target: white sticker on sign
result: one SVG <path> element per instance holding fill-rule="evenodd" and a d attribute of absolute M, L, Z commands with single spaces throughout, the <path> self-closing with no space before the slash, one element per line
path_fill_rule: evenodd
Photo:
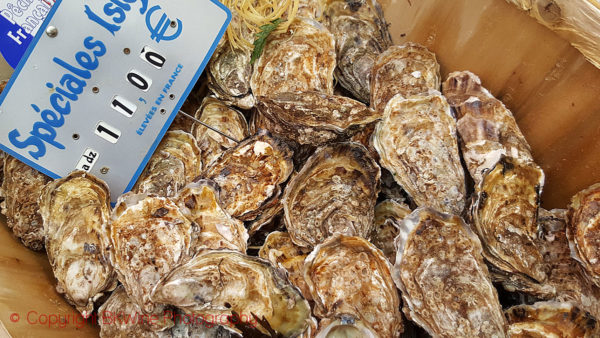
<path fill-rule="evenodd" d="M 99 153 L 94 150 L 91 148 L 87 148 L 84 152 L 81 158 L 76 167 L 76 169 L 81 170 L 83 170 L 87 172 L 90 172 L 99 158 Z"/>
<path fill-rule="evenodd" d="M 197 80 L 224 33 L 231 16 L 229 10 L 216 0 L 129 0 L 125 1 L 103 0 L 94 1 L 76 0 L 57 0 L 0 98 L 0 148 L 53 178 L 64 177 L 76 168 L 88 171 L 107 182 L 111 189 L 113 203 L 119 195 L 131 189 Z M 93 163 L 84 163 L 91 152 L 98 155 Z"/>

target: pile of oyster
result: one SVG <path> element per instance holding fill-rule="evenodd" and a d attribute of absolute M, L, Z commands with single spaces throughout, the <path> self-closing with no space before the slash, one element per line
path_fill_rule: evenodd
<path fill-rule="evenodd" d="M 56 277 L 56 289 L 86 317 L 109 313 L 121 318 L 133 315 L 142 320 L 100 320 L 102 337 L 233 337 L 398 337 L 403 336 L 464 337 L 593 337 L 600 333 L 600 184 L 576 194 L 567 210 L 544 210 L 539 207 L 545 178 L 511 112 L 483 86 L 478 76 L 466 71 L 451 73 L 443 83 L 435 54 L 415 43 L 393 47 L 380 6 L 373 0 L 331 0 L 326 3 L 303 1 L 298 16 L 287 32 L 271 35 L 257 64 L 249 66 L 249 51 L 234 49 L 223 40 L 207 68 L 206 80 L 185 105 L 196 110 L 195 118 L 221 132 L 183 121 L 172 125 L 131 192 L 124 194 L 112 208 L 108 187 L 101 179 L 81 171 L 53 181 L 7 155 L 1 161 L 2 211 L 16 237 L 33 250 L 45 249 Z"/>

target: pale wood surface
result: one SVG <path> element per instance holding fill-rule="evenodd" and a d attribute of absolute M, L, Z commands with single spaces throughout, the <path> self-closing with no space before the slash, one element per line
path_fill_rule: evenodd
<path fill-rule="evenodd" d="M 437 54 L 444 77 L 451 71 L 470 70 L 482 77 L 483 84 L 507 104 L 514 114 L 519 125 L 532 147 L 535 159 L 543 168 L 546 174 L 546 184 L 542 198 L 543 205 L 547 208 L 564 208 L 574 193 L 600 180 L 600 70 L 596 68 L 565 40 L 532 19 L 525 13 L 503 0 L 384 0 L 383 5 L 395 44 L 400 44 L 409 41 L 415 41 L 425 45 Z"/>

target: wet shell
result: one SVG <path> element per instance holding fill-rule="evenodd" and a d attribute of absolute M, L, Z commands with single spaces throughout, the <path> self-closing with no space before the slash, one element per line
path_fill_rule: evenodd
<path fill-rule="evenodd" d="M 91 315 L 94 307 L 94 302 L 106 292 L 114 289 L 117 284 L 116 276 L 109 260 L 107 249 L 110 244 L 106 227 L 111 212 L 110 203 L 110 194 L 108 186 L 102 181 L 93 176 L 82 171 L 76 171 L 62 179 L 51 182 L 43 189 L 39 200 L 40 210 L 44 226 L 46 251 L 55 276 L 58 282 L 57 291 L 65 296 L 67 300 L 77 308 L 85 318 Z"/>
<path fill-rule="evenodd" d="M 443 212 L 459 214 L 464 210 L 466 193 L 464 172 L 460 161 L 455 120 L 445 99 L 439 92 L 433 91 L 427 95 L 413 96 L 408 99 L 398 95 L 391 99 L 385 109 L 383 120 L 377 126 L 373 135 L 373 144 L 379 155 L 381 165 L 390 171 L 398 184 L 402 186 L 417 206 L 429 206 Z"/>
<path fill-rule="evenodd" d="M 376 162 L 369 156 L 365 147 L 357 143 L 348 142 L 329 145 L 318 149 L 308 160 L 298 175 L 293 178 L 286 187 L 283 199 L 285 222 L 287 228 L 294 243 L 299 246 L 312 247 L 320 243 L 336 232 L 352 236 L 368 237 L 373 227 L 374 208 L 379 191 L 380 169 Z"/>
<path fill-rule="evenodd" d="M 478 239 L 469 229 L 460 217 L 440 213 L 428 208 L 419 208 L 401 222 L 401 233 L 396 239 L 397 256 L 394 268 L 394 277 L 396 284 L 401 291 L 405 306 L 404 311 L 407 317 L 418 324 L 434 337 L 505 337 L 505 328 L 506 322 L 499 303 L 497 293 L 491 282 L 487 268 L 481 256 L 482 248 Z"/>
<path fill-rule="evenodd" d="M 378 57 L 375 64 L 372 69 L 371 80 L 371 107 L 377 111 L 382 113 L 390 99 L 396 95 L 401 95 L 406 98 L 416 95 L 426 94 L 431 90 L 439 90 L 441 81 L 439 66 L 435 55 L 424 47 L 415 43 L 408 43 L 401 46 L 393 46 L 389 48 Z"/>
<path fill-rule="evenodd" d="M 272 137 L 266 133 L 260 133 L 248 139 L 223 153 L 206 172 L 205 177 L 216 182 L 221 187 L 221 201 L 224 208 L 229 214 L 241 220 L 253 220 L 260 214 L 264 207 L 268 207 L 273 198 L 277 198 L 281 190 L 280 185 L 286 181 L 291 174 L 293 169 L 292 157 L 293 153 L 290 148 L 278 139 Z"/>
<path fill-rule="evenodd" d="M 139 306 L 128 297 L 124 287 L 120 284 L 102 306 L 98 310 L 98 322 L 100 326 L 100 338 L 128 338 L 133 337 L 156 338 L 164 338 L 171 337 L 170 331 L 155 332 L 151 329 L 150 324 L 151 318 L 143 313 Z M 158 320 L 157 326 L 169 326 L 168 320 L 165 322 L 163 314 L 157 316 L 154 321 Z"/>
<path fill-rule="evenodd" d="M 238 251 L 245 253 L 247 248 L 248 234 L 242 222 L 232 217 L 224 211 L 220 204 L 218 186 L 214 182 L 206 180 L 201 180 L 189 184 L 174 198 L 180 210 L 187 218 L 198 226 L 199 230 L 193 234 L 193 238 L 192 247 L 194 252 L 200 252 L 204 250 L 219 249 L 229 249 Z"/>
<path fill-rule="evenodd" d="M 268 120 L 264 127 L 275 126 L 272 130 L 274 134 L 294 141 L 300 144 L 320 145 L 329 142 L 346 140 L 369 124 L 379 119 L 381 116 L 360 102 L 341 96 L 330 95 L 314 91 L 294 92 L 281 93 L 264 97 L 258 97 L 258 114 L 263 115 L 261 119 Z"/>
<path fill-rule="evenodd" d="M 513 157 L 525 161 L 533 161 L 529 146 L 510 111 L 486 89 L 482 87 L 480 79 L 469 71 L 451 73 L 443 86 L 443 92 L 456 114 L 458 120 L 457 125 L 458 133 L 461 139 L 461 148 L 466 165 L 477 186 L 481 182 L 483 171 L 492 168 L 502 155 Z"/>
<path fill-rule="evenodd" d="M 111 217 L 110 230 L 110 236 L 112 247 L 111 260 L 119 279 L 134 302 L 146 313 L 154 312 L 156 305 L 151 301 L 150 292 L 160 279 L 190 256 L 193 227 L 189 220 L 181 213 L 175 204 L 166 198 L 150 196 L 143 194 L 136 195 L 128 193 L 120 197 Z"/>
<path fill-rule="evenodd" d="M 292 242 L 288 233 L 276 231 L 269 234 L 259 252 L 259 257 L 268 260 L 273 266 L 282 268 L 287 271 L 290 282 L 295 286 L 299 288 L 303 296 L 308 300 L 312 299 L 303 275 L 304 263 L 305 259 L 311 251 L 310 249 L 297 246 Z"/>
<path fill-rule="evenodd" d="M 596 285 L 600 287 L 600 184 L 595 184 L 575 194 L 572 199 L 568 209 L 568 221 L 567 234 L 570 244 L 572 256 L 580 262 L 584 268 L 587 274 Z"/>
<path fill-rule="evenodd" d="M 251 52 L 246 50 L 232 48 L 228 42 L 220 42 L 208 65 L 208 71 L 209 87 L 214 94 L 221 100 L 230 105 L 234 105 L 242 109 L 250 109 L 255 105 L 255 100 L 250 87 L 250 80 L 252 75 Z"/>
<path fill-rule="evenodd" d="M 332 318 L 342 315 L 353 316 L 356 321 L 361 320 L 381 337 L 399 337 L 403 329 L 402 317 L 400 311 L 400 300 L 391 273 L 391 265 L 379 250 L 365 239 L 358 237 L 351 237 L 337 234 L 316 247 L 312 253 L 306 258 L 304 269 L 304 277 L 315 302 L 314 314 L 321 318 Z"/>
<path fill-rule="evenodd" d="M 7 154 L 4 159 L 4 178 L 2 184 L 2 194 L 4 198 L 1 205 L 1 213 L 7 217 L 7 225 L 26 247 L 36 251 L 43 250 L 44 246 L 44 236 L 43 221 L 39 211 L 38 199 L 43 188 L 51 179 L 45 175 L 30 167 Z"/>
<path fill-rule="evenodd" d="M 359 100 L 368 103 L 370 98 L 370 83 L 371 71 L 378 55 L 392 45 L 391 39 L 382 9 L 376 0 L 361 0 L 357 1 L 335 0 L 328 2 L 325 14 L 325 21 L 328 28 L 334 36 L 336 41 L 337 67 L 335 71 L 335 75 L 340 84 L 354 95 Z"/>
<path fill-rule="evenodd" d="M 375 206 L 374 227 L 369 237 L 369 241 L 382 251 L 392 264 L 395 264 L 396 252 L 394 241 L 400 231 L 398 224 L 401 221 L 412 212 L 406 204 L 391 200 L 386 200 Z"/>
<path fill-rule="evenodd" d="M 587 313 L 568 303 L 550 302 L 539 302 L 532 305 L 521 305 L 512 307 L 505 312 L 510 326 L 508 332 L 510 336 L 516 338 L 543 337 L 595 337 L 598 333 L 596 329 L 597 324 L 595 319 Z"/>
<path fill-rule="evenodd" d="M 297 289 L 276 269 L 265 260 L 244 255 L 238 252 L 225 250 L 208 252 L 196 256 L 186 263 L 176 269 L 158 284 L 153 293 L 153 301 L 171 304 L 189 313 L 205 316 L 230 316 L 233 310 L 241 316 L 251 317 L 253 313 L 258 318 L 265 318 L 272 328 L 287 337 L 295 336 L 305 331 L 309 325 L 310 317 L 310 306 Z M 262 326 L 257 325 L 262 332 L 267 332 Z"/>
<path fill-rule="evenodd" d="M 210 126 L 239 141 L 243 140 L 249 136 L 247 123 L 245 118 L 242 113 L 228 106 L 217 99 L 208 97 L 204 100 L 200 109 L 196 114 L 196 118 Z M 225 151 L 236 146 L 235 142 L 203 126 L 198 123 L 194 123 L 191 131 L 194 136 L 200 149 L 202 166 L 203 170 L 207 168 Z"/>
<path fill-rule="evenodd" d="M 352 316 L 346 315 L 341 315 L 340 317 L 335 319 L 325 318 L 320 321 L 319 328 L 314 337 L 317 338 L 334 338 L 338 337 L 349 338 L 375 338 L 379 336 L 374 330 Z"/>
<path fill-rule="evenodd" d="M 165 197 L 171 197 L 176 195 L 176 193 L 188 183 L 192 182 L 200 173 L 201 165 L 200 156 L 200 152 L 195 139 L 191 134 L 181 131 L 168 131 L 164 137 L 133 189 L 137 193 L 143 193 L 154 194 Z"/>
<path fill-rule="evenodd" d="M 538 166 L 530 162 L 526 163 L 507 157 L 502 157 L 500 161 L 486 174 L 477 189 L 477 193 L 471 211 L 474 229 L 483 244 L 483 255 L 494 267 L 506 273 L 513 274 L 519 274 L 541 282 L 545 281 L 547 267 L 544 263 L 538 243 L 538 230 L 537 219 L 540 195 L 544 180 L 544 173 Z"/>
<path fill-rule="evenodd" d="M 333 35 L 323 26 L 314 20 L 303 18 L 298 18 L 290 26 L 286 33 L 272 34 L 269 38 L 262 55 L 256 63 L 251 81 L 251 88 L 255 96 L 268 96 L 286 92 L 311 91 L 317 91 L 333 95 L 333 73 L 336 65 L 335 44 Z"/>

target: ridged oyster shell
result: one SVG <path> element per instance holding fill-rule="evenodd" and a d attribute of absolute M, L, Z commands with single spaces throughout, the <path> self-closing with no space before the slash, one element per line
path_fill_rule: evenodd
<path fill-rule="evenodd" d="M 591 186 L 579 192 L 572 197 L 568 210 L 568 220 L 567 235 L 571 249 L 572 256 L 580 262 L 589 278 L 600 288 L 600 183 Z"/>
<path fill-rule="evenodd" d="M 413 211 L 405 204 L 392 200 L 386 200 L 376 205 L 374 213 L 374 227 L 369 237 L 369 241 L 382 251 L 385 256 L 387 257 L 391 264 L 395 264 L 396 254 L 396 250 L 394 240 L 400 232 L 400 228 L 398 224 L 401 221 Z"/>
<path fill-rule="evenodd" d="M 44 246 L 44 236 L 43 221 L 39 211 L 38 199 L 43 188 L 52 179 L 32 168 L 13 157 L 6 155 L 4 159 L 4 177 L 1 192 L 4 199 L 0 205 L 2 214 L 6 216 L 8 226 L 16 237 L 20 239 L 23 244 L 30 249 L 38 251 L 43 250 Z"/>
<path fill-rule="evenodd" d="M 328 237 L 337 232 L 352 236 L 368 237 L 373 227 L 374 208 L 379 190 L 380 169 L 376 162 L 369 156 L 365 147 L 357 143 L 350 142 L 329 145 L 319 148 L 307 161 L 297 176 L 293 177 L 286 187 L 283 199 L 285 223 L 292 240 L 297 246 L 312 247 L 322 242 Z"/>
<path fill-rule="evenodd" d="M 400 300 L 391 273 L 391 265 L 379 250 L 365 239 L 337 234 L 316 247 L 306 259 L 304 270 L 304 277 L 315 303 L 314 314 L 320 318 L 334 318 L 342 315 L 351 316 L 357 321 L 361 321 L 372 330 L 382 337 L 399 337 L 403 329 L 402 317 L 400 311 Z"/>
<path fill-rule="evenodd" d="M 443 92 L 456 114 L 458 135 L 460 135 L 462 152 L 467 167 L 476 184 L 481 182 L 484 170 L 491 169 L 502 156 L 508 156 L 525 161 L 533 161 L 529 145 L 520 130 L 512 114 L 501 101 L 497 99 L 486 89 L 481 84 L 481 80 L 475 75 L 467 71 L 451 73 L 443 85 Z"/>
<path fill-rule="evenodd" d="M 505 311 L 509 326 L 508 334 L 512 337 L 516 338 L 537 337 L 595 337 L 598 333 L 596 320 L 587 313 L 569 303 L 551 302 L 539 302 L 532 305 L 519 305 L 510 308 Z"/>
<path fill-rule="evenodd" d="M 394 280 L 401 291 L 404 302 L 404 311 L 407 317 L 418 324 L 434 337 L 505 337 L 506 320 L 503 315 L 496 290 L 492 285 L 488 271 L 481 255 L 482 249 L 480 241 L 470 230 L 460 217 L 441 213 L 428 208 L 419 208 L 401 222 L 401 232 L 396 239 L 397 256 L 394 268 Z"/>
<path fill-rule="evenodd" d="M 432 90 L 439 90 L 441 81 L 439 64 L 437 62 L 436 56 L 425 47 L 415 43 L 408 43 L 401 46 L 392 46 L 380 55 L 372 69 L 371 82 L 371 98 L 370 103 L 372 108 L 382 113 L 390 99 L 397 95 L 401 95 L 406 98 L 416 95 L 425 94 Z"/>
<path fill-rule="evenodd" d="M 193 136 L 187 132 L 179 131 L 169 131 L 162 140 L 156 151 L 150 159 L 148 164 L 136 183 L 133 189 L 136 193 L 143 193 L 154 194 L 165 197 L 170 197 L 175 196 L 178 191 L 198 176 L 201 168 L 200 151 Z"/>
<path fill-rule="evenodd" d="M 333 35 L 321 24 L 311 19 L 303 18 L 298 18 L 290 26 L 287 32 L 279 34 L 272 34 L 265 46 L 262 55 L 258 60 L 255 65 L 251 80 L 252 93 L 257 97 L 274 95 L 279 93 L 303 91 L 317 91 L 333 95 L 333 73 L 336 66 L 335 43 Z"/>
<path fill-rule="evenodd" d="M 369 124 L 379 119 L 381 115 L 376 113 L 360 102 L 346 97 L 327 94 L 315 91 L 300 91 L 281 93 L 258 98 L 258 114 L 262 115 L 259 119 L 276 135 L 286 138 L 301 144 L 320 145 L 328 142 L 345 140 Z"/>
<path fill-rule="evenodd" d="M 273 266 L 282 268 L 287 271 L 290 282 L 300 290 L 305 299 L 312 300 L 308 287 L 304 279 L 304 262 L 311 250 L 307 248 L 299 247 L 293 243 L 288 233 L 276 231 L 269 234 L 259 252 L 259 257 L 268 260 Z"/>
<path fill-rule="evenodd" d="M 269 203 L 278 198 L 281 192 L 280 185 L 286 181 L 291 174 L 293 169 L 292 157 L 293 153 L 289 147 L 277 138 L 272 137 L 266 133 L 259 133 L 223 153 L 206 172 L 204 176 L 216 182 L 221 187 L 221 201 L 224 208 L 229 214 L 241 220 L 247 221 L 255 219 Z"/>
<path fill-rule="evenodd" d="M 248 125 L 245 118 L 242 113 L 228 106 L 216 98 L 208 97 L 203 100 L 201 108 L 196 112 L 196 118 L 208 125 L 239 141 L 246 139 L 249 135 L 248 130 Z M 192 127 L 192 134 L 195 138 L 200 151 L 200 158 L 202 170 L 209 168 L 219 156 L 228 149 L 235 147 L 237 143 L 195 122 Z"/>
<path fill-rule="evenodd" d="M 286 337 L 292 337 L 300 334 L 308 328 L 311 317 L 309 304 L 281 272 L 274 268 L 266 261 L 256 257 L 250 257 L 234 251 L 223 250 L 208 252 L 198 255 L 174 270 L 159 283 L 153 292 L 153 301 L 175 305 L 188 313 L 193 313 L 197 315 L 228 316 L 233 312 L 250 317 L 254 314 L 259 319 L 264 318 L 272 328 Z M 267 333 L 264 328 L 258 327 L 262 332 Z"/>
<path fill-rule="evenodd" d="M 232 217 L 224 211 L 220 204 L 219 195 L 219 189 L 215 182 L 207 180 L 199 180 L 189 184 L 179 192 L 175 199 L 180 211 L 191 221 L 196 224 L 199 229 L 192 234 L 193 237 L 192 246 L 194 252 L 200 252 L 204 250 L 219 249 L 230 249 L 245 253 L 247 248 L 248 234 L 242 222 Z"/>
<path fill-rule="evenodd" d="M 464 210 L 466 193 L 464 172 L 460 160 L 454 117 L 445 99 L 439 92 L 432 91 L 427 94 L 404 98 L 401 94 L 394 97 L 387 103 L 382 121 L 377 124 L 372 142 L 380 157 L 380 164 L 391 172 L 395 180 L 408 194 L 418 206 L 429 206 L 443 212 L 459 214 Z"/>
<path fill-rule="evenodd" d="M 151 313 L 157 309 L 156 304 L 151 300 L 150 293 L 159 280 L 190 256 L 192 235 L 194 228 L 191 223 L 180 211 L 176 204 L 166 198 L 140 194 L 136 195 L 128 193 L 120 197 L 111 217 L 110 230 L 110 236 L 112 247 L 111 260 L 119 279 L 134 302 L 146 313 Z"/>
<path fill-rule="evenodd" d="M 219 99 L 228 104 L 236 106 L 242 109 L 250 109 L 255 105 L 255 100 L 250 87 L 250 80 L 252 75 L 251 52 L 246 50 L 236 48 L 232 48 L 228 42 L 222 41 L 218 46 L 209 63 L 207 68 L 209 88 Z"/>
<path fill-rule="evenodd" d="M 502 157 L 498 163 L 489 171 L 485 173 L 482 181 L 477 188 L 476 196 L 471 210 L 473 229 L 478 235 L 483 245 L 483 255 L 492 265 L 503 273 L 520 275 L 541 282 L 546 280 L 547 267 L 544 263 L 538 242 L 539 229 L 537 221 L 539 202 L 542 187 L 544 183 L 544 172 L 532 162 L 525 163 L 514 158 Z"/>
<path fill-rule="evenodd" d="M 370 98 L 370 85 L 371 71 L 378 55 L 392 45 L 391 37 L 381 8 L 377 0 L 362 0 L 356 1 L 334 0 L 328 2 L 325 14 L 325 21 L 328 28 L 334 36 L 336 41 L 337 67 L 335 71 L 336 78 L 344 88 L 351 92 L 355 97 L 363 102 L 368 103 Z"/>
<path fill-rule="evenodd" d="M 94 307 L 94 302 L 106 292 L 114 289 L 117 284 L 116 275 L 110 262 L 107 250 L 110 244 L 106 227 L 111 213 L 109 188 L 104 182 L 91 175 L 81 171 L 75 171 L 64 178 L 48 183 L 42 191 L 39 201 L 41 215 L 43 219 L 46 251 L 57 282 L 57 290 L 87 318 L 91 315 Z"/>

